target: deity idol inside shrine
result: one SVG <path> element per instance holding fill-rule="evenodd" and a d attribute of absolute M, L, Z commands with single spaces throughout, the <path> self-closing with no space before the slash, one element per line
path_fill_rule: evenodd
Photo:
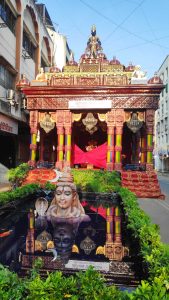
<path fill-rule="evenodd" d="M 27 109 L 30 114 L 30 131 L 31 135 L 30 154 L 30 165 L 35 166 L 38 164 L 45 163 L 60 169 L 66 166 L 82 168 L 98 168 L 112 170 L 121 170 L 128 165 L 137 165 L 145 170 L 153 170 L 153 136 L 154 114 L 158 106 L 159 95 L 164 87 L 159 77 L 155 76 L 148 80 L 145 72 L 142 71 L 140 65 L 134 66 L 132 64 L 125 66 L 117 59 L 108 60 L 106 56 L 103 52 L 100 39 L 96 34 L 96 27 L 92 25 L 91 35 L 88 40 L 85 52 L 80 58 L 79 63 L 75 62 L 72 54 L 68 62 L 62 71 L 55 66 L 50 67 L 48 72 L 41 71 L 33 81 L 29 83 L 27 80 L 18 82 L 18 88 L 26 95 L 27 101 Z"/>

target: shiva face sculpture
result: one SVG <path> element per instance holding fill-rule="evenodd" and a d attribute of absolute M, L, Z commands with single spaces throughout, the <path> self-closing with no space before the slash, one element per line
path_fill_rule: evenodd
<path fill-rule="evenodd" d="M 88 216 L 85 213 L 84 209 L 81 204 L 79 200 L 78 194 L 76 190 L 76 186 L 73 182 L 73 177 L 71 173 L 67 172 L 68 173 L 63 173 L 57 184 L 54 199 L 53 199 L 49 208 L 47 212 L 47 217 L 50 222 L 50 219 L 54 217 L 57 218 L 74 218 L 72 219 L 80 218 L 82 222 L 84 219 L 88 220 Z"/>

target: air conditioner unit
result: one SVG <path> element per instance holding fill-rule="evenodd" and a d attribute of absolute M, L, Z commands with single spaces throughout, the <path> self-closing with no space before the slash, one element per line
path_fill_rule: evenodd
<path fill-rule="evenodd" d="M 7 100 L 13 100 L 15 95 L 15 94 L 14 90 L 10 89 L 8 89 L 6 93 L 6 96 Z"/>

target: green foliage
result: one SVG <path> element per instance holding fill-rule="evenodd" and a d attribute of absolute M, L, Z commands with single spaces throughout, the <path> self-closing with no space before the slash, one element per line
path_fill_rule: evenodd
<path fill-rule="evenodd" d="M 15 186 L 20 186 L 23 181 L 25 178 L 30 168 L 28 164 L 27 163 L 23 163 L 18 166 L 18 167 L 10 169 L 8 172 L 8 178 L 11 183 L 17 185 Z"/>
<path fill-rule="evenodd" d="M 39 190 L 40 186 L 39 184 L 30 184 L 20 187 L 17 188 L 11 191 L 7 192 L 1 192 L 0 195 L 0 206 L 4 205 L 10 202 L 15 201 L 19 199 L 24 200 L 24 198 L 32 194 L 33 194 Z"/>
<path fill-rule="evenodd" d="M 23 299 L 24 291 L 24 281 L 18 278 L 17 274 L 14 273 L 9 271 L 6 267 L 5 269 L 1 264 L 0 266 L 0 299 L 3 300 L 18 300 Z"/>
<path fill-rule="evenodd" d="M 17 275 L 9 271 L 8 269 L 1 267 L 0 272 L 0 295 L 2 300 L 13 299 L 17 300 L 21 299 L 34 300 L 61 300 L 65 299 L 78 300 L 98 300 L 129 299 L 123 296 L 126 294 L 121 292 L 114 286 L 107 287 L 103 278 L 100 274 L 91 267 L 90 266 L 86 272 L 79 272 L 74 276 L 64 277 L 61 272 L 48 273 L 48 278 L 42 279 L 38 273 L 38 269 L 42 266 L 40 261 L 36 261 L 33 270 L 32 270 L 30 278 L 19 279 Z"/>
<path fill-rule="evenodd" d="M 49 182 L 49 181 L 47 182 L 46 182 L 43 188 L 46 190 L 49 190 L 54 191 L 56 189 L 56 185 Z"/>
<path fill-rule="evenodd" d="M 94 267 L 89 267 L 86 272 L 80 272 L 77 274 L 79 289 L 79 299 L 83 299 L 90 300 L 92 299 L 99 300 L 103 299 L 108 300 L 115 299 L 114 296 L 117 299 L 122 299 L 121 296 L 122 293 L 114 286 L 108 287 L 106 286 L 104 278 L 96 271 L 92 268 Z"/>
<path fill-rule="evenodd" d="M 77 186 L 77 188 L 83 191 L 88 192 L 96 192 L 103 193 L 112 192 L 116 190 L 120 185 L 121 180 L 120 179 L 119 173 L 114 171 L 111 172 L 107 171 L 85 170 L 78 170 L 74 169 L 73 168 L 72 173 L 74 177 L 74 180 Z"/>
<path fill-rule="evenodd" d="M 118 193 L 121 195 L 125 213 L 127 217 L 127 226 L 132 232 L 134 237 L 138 239 L 140 244 L 140 249 L 143 259 L 148 266 L 149 270 L 150 280 L 154 280 L 154 277 L 161 274 L 162 270 L 168 279 L 169 273 L 169 245 L 163 244 L 160 239 L 159 231 L 159 227 L 156 225 L 151 223 L 150 219 L 139 207 L 136 196 L 126 188 L 121 188 Z"/>
<path fill-rule="evenodd" d="M 168 274 L 163 270 L 159 276 L 155 276 L 152 282 L 142 281 L 139 287 L 135 289 L 131 294 L 126 291 L 120 291 L 116 286 L 107 286 L 103 277 L 90 266 L 85 272 L 81 271 L 74 276 L 64 277 L 61 272 L 56 272 L 48 273 L 46 278 L 41 278 L 38 272 L 39 268 L 42 267 L 41 261 L 36 261 L 30 277 L 22 279 L 4 267 L 0 267 L 0 299 L 5 300 L 18 300 L 22 299 L 33 300 L 61 300 L 65 299 L 80 300 L 116 300 L 114 299 L 123 300 L 169 300 L 169 279 Z"/>
<path fill-rule="evenodd" d="M 130 295 L 129 299 L 134 300 L 156 300 L 168 300 L 169 298 L 169 290 L 163 277 L 155 277 L 153 282 L 151 283 L 150 283 L 146 281 L 142 281 L 140 286 Z"/>

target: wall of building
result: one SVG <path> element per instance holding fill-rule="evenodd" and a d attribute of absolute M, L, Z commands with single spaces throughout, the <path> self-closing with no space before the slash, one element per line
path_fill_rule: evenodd
<path fill-rule="evenodd" d="M 15 143 L 15 147 L 11 147 L 11 154 L 7 153 L 2 156 L 0 162 L 5 164 L 10 167 L 9 157 L 12 157 L 12 167 L 19 162 L 26 161 L 30 158 L 23 152 L 23 146 L 28 147 L 29 150 L 30 137 L 28 137 L 29 132 L 28 115 L 23 110 L 23 98 L 20 92 L 16 88 L 16 84 L 24 74 L 29 81 L 33 80 L 39 72 L 41 65 L 44 67 L 50 67 L 53 62 L 53 57 L 54 41 L 50 35 L 46 27 L 45 21 L 38 8 L 35 1 L 31 0 L 5 0 L 0 2 L 0 87 L 0 123 L 3 123 L 3 116 L 5 116 L 7 123 L 11 124 L 13 119 L 18 125 L 18 132 L 14 134 L 10 132 L 5 131 L 2 125 L 0 129 L 0 144 L 5 142 L 8 146 L 11 141 Z M 61 43 L 56 46 L 61 48 L 60 52 L 63 57 L 66 55 Z M 9 90 L 14 91 L 14 93 L 8 93 Z M 14 94 L 11 98 L 6 96 Z M 24 137 L 25 141 L 21 139 L 21 135 Z M 48 12 L 46 17 L 50 18 Z M 63 42 L 65 39 L 63 36 Z M 45 10 L 47 12 L 46 7 Z"/>
<path fill-rule="evenodd" d="M 155 165 L 156 169 L 163 172 L 168 171 L 169 171 L 169 56 L 167 56 L 164 61 L 160 67 L 158 71 L 158 74 L 162 80 L 165 86 L 165 88 L 161 93 L 160 95 L 159 108 L 156 112 L 155 119 L 155 154 L 154 152 L 155 158 Z"/>

